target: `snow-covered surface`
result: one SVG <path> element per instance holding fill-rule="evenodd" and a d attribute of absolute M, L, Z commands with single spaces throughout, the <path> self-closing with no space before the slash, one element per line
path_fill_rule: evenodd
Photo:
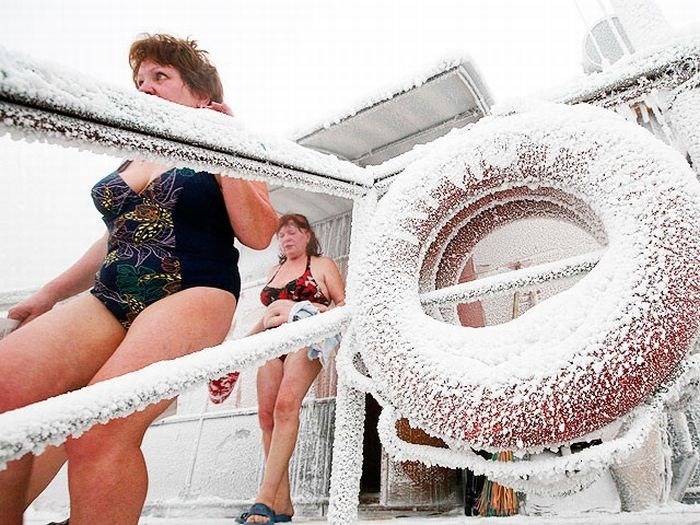
<path fill-rule="evenodd" d="M 40 108 L 57 114 L 75 117 L 122 130 L 130 130 L 233 155 L 361 185 L 372 184 L 360 168 L 329 155 L 318 153 L 281 138 L 258 136 L 243 129 L 230 117 L 210 110 L 204 111 L 175 104 L 134 91 L 128 91 L 99 82 L 84 74 L 35 60 L 19 52 L 10 51 L 0 46 L 0 97 L 10 102 Z M 200 159 L 200 165 L 207 165 L 209 159 Z M 79 138 L 78 129 L 69 134 Z M 83 147 L 90 147 L 89 142 L 84 142 Z M 63 144 L 71 144 L 68 138 Z M 127 140 L 122 146 L 130 146 Z"/>
<path fill-rule="evenodd" d="M 604 98 L 607 93 L 624 87 L 637 85 L 642 86 L 649 81 L 646 77 L 662 76 L 663 80 L 672 84 L 674 79 L 672 75 L 661 75 L 664 73 L 674 73 L 673 68 L 678 68 L 675 72 L 679 74 L 680 78 L 685 80 L 698 71 L 687 67 L 700 58 L 700 36 L 695 34 L 679 36 L 661 45 L 653 46 L 630 55 L 626 55 L 609 68 L 602 72 L 580 77 L 573 80 L 568 85 L 550 90 L 539 94 L 542 98 L 558 102 L 574 102 L 595 97 Z"/>
<path fill-rule="evenodd" d="M 0 466 L 10 460 L 18 458 L 29 452 L 40 453 L 48 444 L 61 444 L 69 435 L 78 436 L 95 424 L 128 415 L 162 399 L 169 399 L 195 385 L 221 376 L 230 371 L 240 370 L 302 347 L 342 331 L 347 321 L 348 309 L 340 307 L 320 316 L 290 324 L 240 340 L 226 342 L 222 345 L 173 360 L 159 362 L 135 372 L 49 399 L 23 408 L 0 414 Z"/>
<path fill-rule="evenodd" d="M 632 43 L 633 49 L 638 50 L 665 43 L 673 33 L 672 28 L 664 16 L 659 7 L 653 0 L 610 0 L 613 8 Z"/>
<path fill-rule="evenodd" d="M 290 136 L 296 139 L 303 137 L 320 129 L 325 129 L 377 104 L 391 99 L 414 88 L 422 85 L 434 77 L 462 64 L 468 64 L 470 68 L 477 72 L 477 76 L 483 86 L 483 76 L 479 73 L 472 59 L 467 55 L 445 57 L 417 69 L 403 79 L 377 89 L 371 94 L 360 98 L 345 105 L 344 109 L 320 122 L 313 124 L 308 124 L 291 132 Z M 484 89 L 482 95 L 488 95 L 488 90 Z M 490 98 L 486 104 L 491 105 Z"/>
<path fill-rule="evenodd" d="M 697 524 L 700 520 L 700 506 L 686 505 L 675 503 L 641 512 L 617 513 L 613 514 L 599 513 L 568 515 L 554 517 L 517 515 L 509 517 L 466 517 L 455 511 L 445 514 L 406 512 L 362 513 L 356 525 L 373 525 L 377 523 L 386 523 L 392 525 L 466 525 L 475 523 L 489 525 L 648 525 L 674 525 Z M 171 517 L 167 518 L 143 516 L 138 525 L 231 525 L 231 519 L 200 519 L 188 517 Z M 65 518 L 64 515 L 42 514 L 25 518 L 25 525 L 44 525 L 51 519 Z M 295 516 L 294 523 L 327 523 L 325 518 L 308 518 L 301 516 Z"/>
<path fill-rule="evenodd" d="M 437 150 L 407 168 L 380 203 L 374 221 L 376 226 L 360 264 L 362 281 L 374 283 L 360 292 L 361 315 L 356 316 L 358 347 L 372 377 L 373 393 L 394 406 L 414 425 L 448 441 L 452 447 L 524 450 L 564 442 L 597 429 L 621 416 L 649 396 L 694 343 L 700 321 L 700 303 L 692 285 L 698 278 L 697 260 L 700 255 L 700 184 L 681 156 L 640 129 L 606 111 L 588 107 L 569 108 L 536 104 L 533 111 L 483 120 L 471 128 L 459 149 Z M 437 288 L 456 283 L 448 262 L 461 269 L 458 249 L 467 254 L 478 239 L 504 222 L 515 220 L 523 213 L 519 201 L 556 205 L 555 213 L 588 229 L 593 236 L 607 242 L 607 248 L 596 268 L 570 290 L 550 299 L 517 320 L 502 326 L 472 329 L 446 324 L 427 316 L 419 306 L 417 273 L 429 266 L 428 279 Z M 423 462 L 448 452 L 438 451 L 421 456 Z M 631 441 L 641 442 L 643 431 Z"/>

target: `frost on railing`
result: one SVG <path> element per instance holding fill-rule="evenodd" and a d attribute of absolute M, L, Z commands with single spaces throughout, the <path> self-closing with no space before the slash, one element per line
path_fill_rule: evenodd
<path fill-rule="evenodd" d="M 549 100 L 569 104 L 581 102 L 593 103 L 609 108 L 637 99 L 653 90 L 682 88 L 687 89 L 698 87 L 698 73 L 700 73 L 700 37 L 694 36 L 679 36 L 660 45 L 648 48 L 636 53 L 624 57 L 603 72 L 589 75 L 562 89 L 543 94 Z"/>
<path fill-rule="evenodd" d="M 80 434 L 97 423 L 124 416 L 229 371 L 250 366 L 344 330 L 350 324 L 338 357 L 339 380 L 331 522 L 349 523 L 357 507 L 361 450 L 362 392 L 371 392 L 385 408 L 380 430 L 386 447 L 398 457 L 449 466 L 468 466 L 525 489 L 564 491 L 582 487 L 601 469 L 639 447 L 659 411 L 697 377 L 697 361 L 685 357 L 700 328 L 700 187 L 682 157 L 647 133 L 602 109 L 520 104 L 436 143 L 422 156 L 412 157 L 375 209 L 377 191 L 366 171 L 285 143 L 250 137 L 222 116 L 178 108 L 144 96 L 95 85 L 84 78 L 30 63 L 22 56 L 2 51 L 0 55 L 0 129 L 26 137 L 176 160 L 232 174 L 354 198 L 348 277 L 348 305 L 325 314 L 170 361 L 157 363 L 139 371 L 0 415 L 0 461 L 5 462 Z M 474 244 L 502 225 L 529 216 L 555 217 L 583 228 L 605 248 L 599 253 L 511 275 L 455 287 Z M 591 269 L 589 274 L 565 292 L 547 300 L 509 324 L 475 329 L 444 323 L 455 318 L 455 301 L 500 292 L 520 283 L 536 282 Z M 470 449 L 515 450 L 519 457 L 577 439 L 622 418 L 625 428 L 615 441 L 558 462 L 484 462 L 476 459 Z M 399 416 L 448 444 L 450 449 L 423 449 L 397 441 L 393 422 Z"/>
<path fill-rule="evenodd" d="M 18 138 L 41 140 L 68 146 L 85 148 L 98 153 L 108 152 L 177 163 L 196 168 L 244 178 L 262 179 L 295 187 L 317 190 L 344 197 L 353 197 L 363 194 L 372 181 L 360 168 L 329 155 L 316 152 L 284 139 L 253 134 L 237 124 L 235 119 L 214 111 L 185 107 L 135 91 L 129 91 L 101 83 L 85 75 L 31 59 L 23 54 L 6 50 L 0 46 L 0 133 L 9 132 Z"/>
<path fill-rule="evenodd" d="M 357 348 L 369 375 L 363 380 L 344 358 L 340 369 L 357 387 L 372 393 L 415 426 L 449 443 L 453 452 L 435 451 L 416 459 L 451 457 L 448 466 L 456 466 L 455 450 L 485 449 L 535 452 L 593 432 L 623 416 L 650 397 L 683 359 L 700 328 L 700 265 L 700 185 L 682 157 L 644 131 L 603 110 L 582 107 L 568 108 L 537 105 L 535 110 L 482 120 L 471 128 L 459 150 L 436 151 L 408 167 L 381 202 L 374 218 L 375 228 L 359 263 L 361 282 L 373 284 L 360 290 L 361 310 L 354 316 Z M 495 227 L 540 211 L 577 224 L 607 245 L 595 268 L 571 289 L 546 301 L 509 324 L 477 329 L 448 325 L 426 315 L 419 300 L 450 293 L 425 291 L 457 283 L 464 262 L 474 245 Z M 561 482 L 553 472 L 552 487 Z M 622 454 L 611 454 L 607 464 Z M 479 281 L 461 287 L 479 287 Z"/>
<path fill-rule="evenodd" d="M 170 399 L 195 385 L 221 376 L 228 372 L 253 366 L 343 331 L 348 321 L 347 308 L 339 307 L 317 317 L 282 326 L 276 329 L 233 341 L 173 360 L 157 362 L 140 370 L 36 403 L 23 408 L 0 414 L 0 466 L 29 452 L 40 453 L 48 445 L 62 443 L 69 436 L 78 436 L 96 424 L 129 415 L 163 399 Z"/>

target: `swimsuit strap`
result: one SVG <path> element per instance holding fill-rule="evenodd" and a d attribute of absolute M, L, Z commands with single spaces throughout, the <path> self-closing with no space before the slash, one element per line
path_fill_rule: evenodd
<path fill-rule="evenodd" d="M 266 286 L 270 284 L 273 279 L 274 281 L 274 279 L 281 269 L 281 267 L 283 263 L 281 263 L 278 267 L 278 268 L 273 275 L 268 281 L 266 285 Z"/>
<path fill-rule="evenodd" d="M 116 173 L 121 173 L 134 161 L 130 160 L 126 160 L 117 168 Z"/>

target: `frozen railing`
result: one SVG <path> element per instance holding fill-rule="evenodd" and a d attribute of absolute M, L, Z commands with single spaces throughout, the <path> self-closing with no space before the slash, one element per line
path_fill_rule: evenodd
<path fill-rule="evenodd" d="M 344 330 L 349 320 L 347 307 L 339 307 L 321 316 L 282 326 L 278 329 L 232 341 L 173 360 L 158 362 L 137 371 L 15 410 L 0 414 L 0 465 L 29 453 L 41 453 L 46 446 L 60 444 L 70 436 L 78 436 L 93 426 L 120 417 L 124 417 L 164 399 L 170 399 L 196 385 L 221 376 L 230 371 L 243 369 L 295 350 Z"/>
<path fill-rule="evenodd" d="M 452 466 L 469 465 L 478 471 L 514 480 L 531 477 L 547 486 L 615 461 L 637 446 L 654 415 L 668 401 L 663 396 L 632 420 L 627 440 L 618 440 L 606 459 L 600 451 L 572 459 L 534 465 L 473 461 L 467 442 L 454 436 L 470 420 L 484 421 L 485 414 L 467 414 L 462 403 L 479 402 L 491 385 L 467 384 L 480 374 L 463 374 L 465 358 L 478 367 L 485 364 L 470 348 L 450 343 L 452 335 L 462 343 L 476 333 L 425 317 L 416 281 L 418 273 L 430 276 L 436 290 L 423 293 L 422 302 L 453 309 L 454 303 L 502 292 L 526 282 L 541 282 L 589 270 L 598 261 L 598 253 L 451 289 L 455 270 L 477 239 L 505 222 L 534 214 L 559 217 L 590 229 L 596 239 L 607 241 L 607 231 L 597 221 L 602 214 L 614 226 L 612 240 L 625 242 L 623 251 L 607 249 L 587 280 L 567 297 L 582 299 L 574 312 L 596 311 L 595 293 L 637 293 L 641 304 L 629 306 L 617 300 L 605 305 L 612 318 L 590 317 L 591 327 L 603 322 L 608 331 L 630 332 L 615 316 L 621 312 L 631 323 L 640 311 L 644 321 L 680 319 L 682 337 L 671 348 L 651 331 L 647 345 L 665 344 L 666 369 L 682 359 L 697 328 L 698 293 L 685 290 L 685 310 L 660 308 L 650 316 L 650 305 L 664 295 L 663 285 L 693 286 L 698 280 L 694 274 L 684 281 L 682 261 L 700 259 L 697 243 L 685 243 L 687 234 L 698 239 L 700 190 L 688 167 L 650 137 L 642 138 L 601 110 L 566 110 L 542 103 L 455 134 L 424 159 L 411 164 L 379 206 L 371 172 L 284 141 L 249 135 L 225 116 L 178 107 L 156 99 L 98 84 L 92 79 L 37 63 L 19 54 L 0 50 L 0 133 L 139 158 L 150 158 L 244 178 L 324 192 L 354 200 L 346 305 L 325 314 L 169 361 L 159 362 L 138 371 L 0 415 L 0 462 L 4 463 L 86 431 L 95 424 L 121 417 L 230 371 L 254 365 L 339 332 L 346 332 L 339 354 L 339 380 L 330 519 L 336 524 L 351 522 L 356 518 L 365 392 L 372 392 L 386 407 L 381 428 L 385 446 L 402 458 Z M 396 442 L 391 433 L 392 420 L 400 414 L 446 440 L 451 450 L 419 450 Z M 496 448 L 506 443 L 527 451 L 553 443 L 552 434 L 567 439 L 581 436 L 571 429 L 545 428 L 543 435 L 531 434 L 523 448 L 499 435 L 489 444 L 489 435 L 475 433 L 474 445 Z M 535 349 L 539 337 L 548 337 L 547 314 L 557 313 L 557 301 L 539 306 L 517 326 L 541 324 L 522 348 Z M 624 203 L 650 185 L 646 175 L 654 178 L 653 190 L 660 195 L 653 206 L 632 206 L 640 218 L 640 230 L 635 232 L 634 221 L 626 221 Z M 683 213 L 680 227 L 656 236 L 650 210 L 675 197 L 672 223 Z M 497 355 L 507 355 L 511 326 L 485 328 L 483 344 Z M 404 336 L 417 332 L 434 346 L 432 355 L 414 355 Z M 632 409 L 662 383 L 663 377 L 644 384 L 644 395 L 615 408 L 621 413 Z M 594 351 L 578 361 L 589 367 L 619 365 Z M 676 265 L 667 283 L 647 272 L 668 261 Z M 595 329 L 576 334 L 576 343 L 595 345 L 600 334 Z M 419 389 L 437 387 L 426 394 L 428 404 L 448 399 L 448 405 L 422 406 Z M 602 142 L 601 118 L 615 130 L 612 140 Z M 601 150 L 612 154 L 597 158 L 595 180 L 584 171 Z M 622 166 L 640 166 L 640 173 L 629 174 L 617 164 L 616 148 L 621 148 Z M 650 155 L 658 162 L 649 175 L 640 160 Z M 417 320 L 396 332 L 395 318 Z M 674 255 L 659 261 L 649 246 Z M 619 205 L 619 211 L 608 213 L 602 205 Z M 694 372 L 697 363 L 689 359 L 683 366 Z M 450 253 L 464 239 L 463 253 Z M 464 237 L 467 226 L 475 228 L 476 235 Z M 615 177 L 599 177 L 606 166 Z M 676 237 L 684 242 L 666 248 Z M 575 314 L 566 323 L 578 323 Z M 400 386 L 390 382 L 402 376 Z M 519 408 L 513 415 L 526 417 Z"/>
<path fill-rule="evenodd" d="M 340 161 L 333 156 L 319 153 L 284 139 L 258 136 L 241 128 L 234 119 L 214 111 L 203 111 L 173 104 L 161 99 L 99 83 L 88 76 L 34 60 L 20 53 L 10 52 L 0 46 L 0 114 L 4 131 L 21 137 L 87 149 L 97 152 L 156 159 L 248 179 L 262 179 L 287 186 L 326 192 L 332 195 L 351 198 L 364 194 L 373 182 L 361 168 L 350 163 Z"/>

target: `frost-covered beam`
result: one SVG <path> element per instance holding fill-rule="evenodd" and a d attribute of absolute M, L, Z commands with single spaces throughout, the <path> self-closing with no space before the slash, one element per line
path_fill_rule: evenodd
<path fill-rule="evenodd" d="M 262 161 L 163 138 L 159 138 L 131 130 L 125 130 L 78 118 L 66 116 L 43 110 L 0 101 L 0 134 L 8 131 L 14 136 L 18 134 L 23 138 L 38 140 L 60 145 L 71 146 L 126 158 L 148 158 L 237 177 L 256 180 L 264 180 L 285 186 L 314 191 L 322 191 L 328 194 L 349 198 L 361 196 L 368 190 L 365 186 L 348 182 L 331 176 L 299 170 L 289 167 Z"/>
<path fill-rule="evenodd" d="M 654 90 L 676 89 L 689 83 L 697 83 L 697 75 L 700 71 L 700 37 L 696 35 L 690 37 L 683 37 L 656 47 L 645 49 L 621 60 L 602 73 L 590 75 L 584 80 L 578 79 L 571 86 L 544 95 L 554 102 L 573 104 L 584 102 L 610 108 L 640 98 Z"/>
<path fill-rule="evenodd" d="M 257 135 L 242 128 L 235 119 L 211 110 L 190 108 L 137 92 L 115 87 L 61 67 L 40 62 L 21 54 L 0 47 L 0 134 L 11 132 L 15 137 L 35 139 L 117 155 L 168 161 L 248 179 L 261 179 L 286 186 L 321 191 L 338 196 L 351 198 L 363 195 L 372 184 L 372 179 L 359 167 L 331 156 L 313 151 L 286 139 Z"/>
<path fill-rule="evenodd" d="M 171 398 L 196 385 L 234 370 L 240 370 L 308 345 L 345 329 L 350 317 L 348 307 L 339 307 L 321 315 L 238 340 L 228 341 L 219 346 L 207 349 L 173 360 L 158 362 L 138 371 L 55 397 L 12 411 L 0 414 L 0 470 L 9 461 L 19 458 L 28 453 L 40 453 L 49 444 L 61 444 L 69 435 L 78 436 L 96 424 L 127 416 L 161 400 Z"/>
<path fill-rule="evenodd" d="M 523 288 L 550 281 L 568 278 L 592 270 L 599 260 L 602 252 L 594 252 L 506 273 L 492 276 L 421 294 L 421 302 L 424 306 L 428 306 L 470 302 L 484 297 L 508 292 L 514 289 Z"/>

